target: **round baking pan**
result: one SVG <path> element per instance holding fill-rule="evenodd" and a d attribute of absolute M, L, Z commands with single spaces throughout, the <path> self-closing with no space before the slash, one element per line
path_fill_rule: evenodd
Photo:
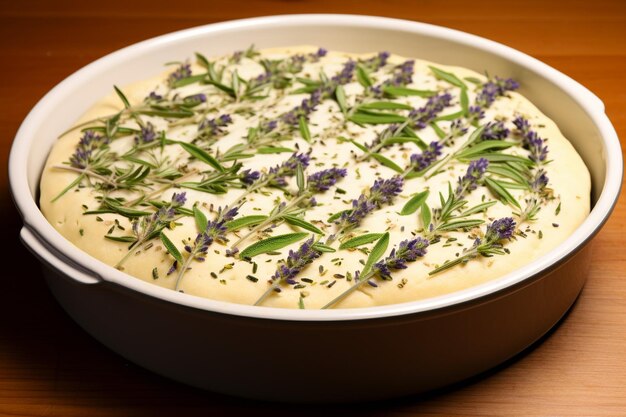
<path fill-rule="evenodd" d="M 165 35 L 130 46 L 98 60 L 67 78 L 42 98 L 20 126 L 11 151 L 9 166 L 11 190 L 24 222 L 20 238 L 42 263 L 47 283 L 62 306 L 87 332 L 124 357 L 153 371 L 185 383 L 223 393 L 267 400 L 319 402 L 373 400 L 433 390 L 484 371 L 517 354 L 545 334 L 568 310 L 584 286 L 591 252 L 590 240 L 607 220 L 620 193 L 623 165 L 619 141 L 599 99 L 574 80 L 527 55 L 497 43 L 465 33 L 431 25 L 387 18 L 347 15 L 291 15 L 246 19 L 209 25 Z M 210 57 L 246 48 L 253 43 L 260 48 L 307 44 L 352 52 L 371 52 L 381 50 L 514 78 L 521 83 L 520 91 L 556 122 L 581 155 L 592 175 L 592 209 L 590 215 L 565 242 L 522 268 L 484 284 L 435 298 L 380 307 L 328 310 L 293 310 L 239 305 L 196 297 L 155 286 L 127 275 L 82 252 L 65 239 L 45 220 L 37 205 L 39 178 L 49 151 L 56 138 L 115 84 L 127 84 L 155 75 L 164 62 L 189 57 L 198 50 Z"/>

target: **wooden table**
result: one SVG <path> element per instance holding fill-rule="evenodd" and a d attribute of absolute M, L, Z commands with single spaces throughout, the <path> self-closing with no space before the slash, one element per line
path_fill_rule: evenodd
<path fill-rule="evenodd" d="M 10 200 L 6 168 L 0 174 L 5 245 L 0 303 L 0 416 L 167 416 L 179 410 L 190 415 L 280 415 L 327 413 L 349 415 L 626 415 L 626 211 L 622 200 L 595 242 L 595 251 L 588 282 L 579 300 L 564 321 L 543 341 L 501 368 L 452 388 L 420 398 L 408 398 L 376 404 L 327 407 L 303 407 L 251 402 L 196 390 L 168 381 L 129 363 L 91 338 L 66 316 L 46 288 L 36 261 L 17 240 L 21 221 Z M 0 41 L 3 63 L 0 70 L 0 136 L 2 164 L 6 166 L 10 144 L 22 119 L 42 95 L 72 72 L 100 56 L 140 40 L 179 29 L 229 19 L 272 14 L 318 12 L 353 13 L 400 17 L 451 27 L 489 38 L 516 48 L 550 64 L 590 88 L 605 102 L 608 114 L 621 137 L 626 138 L 626 1 L 517 1 L 505 2 L 361 0 L 219 2 L 196 0 L 169 3 L 164 8 L 151 1 L 132 2 L 124 1 L 86 2 L 23 0 L 0 5 Z"/>

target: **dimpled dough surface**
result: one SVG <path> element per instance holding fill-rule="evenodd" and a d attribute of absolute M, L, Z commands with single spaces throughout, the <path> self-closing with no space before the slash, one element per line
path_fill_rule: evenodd
<path fill-rule="evenodd" d="M 418 300 L 464 289 L 504 275 L 538 258 L 565 240 L 588 215 L 590 206 L 590 177 L 584 163 L 556 125 L 519 93 L 509 91 L 485 110 L 485 120 L 502 120 L 511 131 L 513 117 L 524 116 L 548 146 L 550 162 L 544 167 L 555 197 L 543 203 L 537 220 L 519 225 L 526 237 L 516 236 L 502 244 L 511 253 L 489 257 L 479 257 L 430 277 L 429 271 L 467 250 L 492 220 L 510 216 L 516 218 L 512 206 L 499 203 L 472 217 L 486 222 L 474 230 L 442 232 L 440 241 L 429 246 L 426 255 L 408 264 L 408 268 L 394 271 L 390 282 L 373 277 L 377 287 L 364 284 L 334 308 L 365 307 Z M 305 218 L 330 235 L 337 226 L 326 221 L 333 214 L 351 207 L 351 202 L 369 189 L 377 178 L 391 178 L 397 172 L 372 160 L 358 162 L 361 151 L 349 142 L 336 140 L 339 136 L 348 137 L 362 144 L 370 143 L 386 125 L 342 124 L 343 116 L 336 101 L 331 98 L 322 101 L 307 121 L 313 142 L 304 141 L 296 126 L 291 139 L 276 144 L 305 152 L 310 148 L 312 160 L 306 174 L 334 166 L 347 169 L 348 175 L 327 191 L 316 195 L 317 205 L 306 211 Z M 78 177 L 76 172 L 60 169 L 74 152 L 82 133 L 77 128 L 60 138 L 51 151 L 41 179 L 41 208 L 45 216 L 58 231 L 80 249 L 110 265 L 114 265 L 127 253 L 128 244 L 104 239 L 116 220 L 123 229 L 116 229 L 115 235 L 129 235 L 132 226 L 128 218 L 116 214 L 84 215 L 85 206 L 92 210 L 99 208 L 98 195 L 90 186 L 75 187 L 53 202 L 54 197 Z M 254 257 L 258 269 L 253 273 L 252 264 L 226 255 L 227 246 L 213 242 L 204 262 L 192 262 L 181 284 L 184 293 L 242 304 L 252 304 L 270 287 L 268 281 L 289 249 L 297 250 L 303 240 L 278 250 L 281 254 L 261 254 Z M 290 308 L 319 308 L 354 284 L 341 277 L 362 269 L 367 256 L 363 250 L 345 250 L 323 254 L 295 277 L 302 289 L 285 284 L 263 302 L 264 306 Z M 440 207 L 439 191 L 446 197 L 449 183 L 454 187 L 467 168 L 467 163 L 453 161 L 437 176 L 406 179 L 402 192 L 393 201 L 366 217 L 349 236 L 388 231 L 390 238 L 385 256 L 402 241 L 417 236 L 422 229 L 419 212 L 404 216 L 397 214 L 415 193 L 430 189 L 427 203 L 432 208 Z M 181 96 L 205 91 L 209 99 L 201 106 L 214 107 L 208 115 L 215 118 L 229 109 L 233 123 L 227 127 L 227 132 L 209 151 L 214 154 L 244 141 L 249 127 L 258 125 L 259 117 L 275 119 L 301 103 L 309 94 L 285 94 L 279 97 L 273 89 L 268 98 L 245 103 L 252 111 L 235 113 L 236 104 L 223 105 L 224 96 L 214 86 L 193 84 L 178 89 Z M 128 274 L 156 285 L 174 289 L 177 272 L 167 275 L 173 260 L 157 237 L 150 247 L 129 258 L 121 268 Z M 459 88 L 433 76 L 430 65 L 455 74 L 460 79 L 471 77 L 485 83 L 486 77 L 468 69 L 435 64 L 415 59 L 413 82 L 408 87 L 422 90 L 447 91 L 455 97 L 442 114 L 460 111 Z M 186 189 L 186 209 L 197 203 L 210 221 L 215 217 L 216 209 L 233 201 L 245 191 L 240 188 L 230 188 L 226 194 L 212 194 Z M 357 55 L 330 51 L 319 62 L 307 62 L 298 76 L 316 79 L 321 69 L 327 74 L 339 73 L 347 59 L 369 59 L 373 54 Z M 286 201 L 284 192 L 275 188 L 265 188 L 263 193 L 252 193 L 240 209 L 240 216 L 266 214 L 280 201 Z M 141 103 L 150 92 L 166 93 L 169 70 L 163 75 L 122 87 L 131 104 Z M 182 240 L 194 239 L 198 232 L 192 216 L 182 216 L 175 227 L 164 231 L 185 256 Z M 124 108 L 121 100 L 113 93 L 88 110 L 77 123 L 114 114 Z M 198 124 L 187 127 L 168 126 L 168 120 L 142 115 L 159 130 L 167 130 L 167 138 L 190 142 L 196 133 Z M 246 169 L 265 171 L 287 159 L 291 153 L 257 155 L 241 161 Z M 410 155 L 420 151 L 413 143 L 389 145 L 380 152 L 402 167 L 408 165 Z M 258 57 L 244 59 L 228 68 L 236 68 L 240 77 L 247 80 L 264 73 Z M 261 51 L 262 57 L 282 58 L 298 53 L 313 53 L 317 48 L 296 47 Z M 193 160 L 179 147 L 169 146 L 164 149 L 176 164 L 191 167 L 202 163 Z M 496 198 L 486 186 L 481 185 L 467 196 L 468 207 Z M 383 79 L 407 58 L 391 55 L 385 67 L 372 74 L 373 78 Z M 121 154 L 134 145 L 133 134 L 112 141 L 110 149 Z M 353 78 L 344 88 L 349 106 L 354 105 L 354 97 L 364 90 Z M 418 95 L 393 99 L 416 108 L 424 105 L 427 99 Z M 296 227 L 281 223 L 264 237 L 301 231 Z M 434 129 L 429 126 L 416 132 L 427 143 L 439 139 Z M 471 126 L 467 134 L 445 149 L 442 157 L 462 144 L 475 128 Z M 510 189 L 510 193 L 523 205 L 526 190 Z M 469 102 L 473 103 L 479 88 L 468 81 Z M 168 188 L 157 199 L 169 201 L 173 193 L 182 189 Z M 514 146 L 506 152 L 527 157 L 528 150 Z M 111 195 L 131 200 L 139 194 L 116 191 Z M 240 246 L 244 248 L 264 236 L 254 235 Z M 295 178 L 289 178 L 288 191 L 297 191 Z M 449 129 L 450 122 L 442 121 L 438 124 L 445 132 Z M 194 63 L 191 67 L 194 74 L 205 70 Z M 226 64 L 229 58 L 221 56 L 215 62 Z M 287 91 L 303 86 L 296 81 Z M 227 235 L 231 242 L 238 238 L 231 233 Z M 248 274 L 258 278 L 257 283 L 247 278 Z M 130 119 L 124 126 L 138 126 Z M 332 245 L 337 250 L 341 239 Z M 155 267 L 159 278 L 152 275 Z"/>

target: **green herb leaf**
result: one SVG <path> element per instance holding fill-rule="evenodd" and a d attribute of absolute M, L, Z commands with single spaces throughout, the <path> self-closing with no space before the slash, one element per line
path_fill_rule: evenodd
<path fill-rule="evenodd" d="M 433 66 L 428 66 L 433 72 L 437 78 L 445 81 L 460 88 L 465 89 L 467 88 L 467 85 L 455 75 L 453 73 L 447 72 Z"/>
<path fill-rule="evenodd" d="M 383 165 L 399 173 L 403 173 L 403 169 L 394 162 L 386 157 L 379 153 L 372 153 L 371 156 Z"/>
<path fill-rule="evenodd" d="M 507 191 L 505 187 L 502 186 L 499 182 L 488 177 L 485 177 L 485 182 L 490 190 L 498 197 L 502 200 L 520 209 L 521 207 L 514 197 Z"/>
<path fill-rule="evenodd" d="M 217 170 L 222 172 L 225 170 L 219 161 L 197 146 L 190 143 L 182 142 L 178 142 L 182 148 L 195 158 L 211 166 Z"/>
<path fill-rule="evenodd" d="M 160 238 L 164 246 L 170 255 L 177 261 L 181 264 L 183 263 L 183 258 L 180 252 L 179 251 L 170 239 L 166 236 L 164 232 L 160 232 Z"/>
<path fill-rule="evenodd" d="M 268 218 L 268 216 L 262 215 L 250 215 L 248 216 L 243 216 L 228 222 L 225 225 L 228 231 L 230 232 L 238 230 L 244 227 L 257 225 L 262 222 Z"/>
<path fill-rule="evenodd" d="M 129 109 L 131 106 L 127 98 L 124 94 L 118 87 L 114 85 L 114 89 L 116 93 L 123 103 L 126 109 Z"/>
<path fill-rule="evenodd" d="M 463 111 L 459 111 L 457 112 L 439 116 L 432 120 L 437 121 L 451 121 L 455 120 L 464 116 L 464 112 Z"/>
<path fill-rule="evenodd" d="M 311 141 L 311 137 L 310 132 L 306 118 L 304 116 L 300 116 L 298 120 L 300 133 L 303 139 L 304 139 L 308 142 L 310 142 Z"/>
<path fill-rule="evenodd" d="M 446 133 L 439 127 L 437 123 L 433 121 L 433 122 L 430 123 L 430 125 L 433 129 L 439 138 L 442 139 L 445 137 L 446 137 Z"/>
<path fill-rule="evenodd" d="M 463 116 L 467 116 L 469 112 L 469 100 L 466 88 L 462 88 L 460 94 L 460 103 L 462 110 L 462 114 Z"/>
<path fill-rule="evenodd" d="M 510 179 L 520 184 L 524 184 L 527 186 L 528 182 L 522 173 L 508 165 L 492 163 L 487 167 L 487 172 L 499 175 Z"/>
<path fill-rule="evenodd" d="M 332 215 L 327 219 L 327 223 L 331 223 L 340 218 L 344 213 L 348 214 L 352 212 L 352 209 L 347 209 L 338 212 Z"/>
<path fill-rule="evenodd" d="M 256 149 L 257 154 L 270 154 L 285 153 L 287 152 L 292 153 L 295 151 L 291 148 L 283 147 L 279 147 L 268 146 L 264 147 L 260 147 Z"/>
<path fill-rule="evenodd" d="M 466 220 L 461 220 L 448 222 L 438 227 L 438 230 L 445 231 L 461 229 L 474 227 L 480 225 L 484 223 L 484 220 L 474 219 L 470 219 Z"/>
<path fill-rule="evenodd" d="M 370 253 L 367 259 L 363 269 L 361 273 L 362 276 L 366 274 L 370 271 L 372 267 L 385 253 L 389 244 L 389 234 L 387 231 L 378 241 Z"/>
<path fill-rule="evenodd" d="M 126 243 L 131 243 L 136 241 L 137 239 L 133 236 L 117 236 L 105 235 L 104 237 L 109 240 Z"/>
<path fill-rule="evenodd" d="M 412 106 L 400 103 L 393 102 L 377 101 L 379 102 L 374 102 L 363 104 L 358 107 L 359 110 L 363 109 L 368 110 L 372 109 L 375 110 L 411 110 Z"/>
<path fill-rule="evenodd" d="M 485 153 L 483 152 L 497 151 L 506 149 L 515 145 L 513 143 L 500 140 L 485 140 L 462 151 L 458 153 L 456 157 L 459 159 L 464 159 L 473 158 L 475 155 Z"/>
<path fill-rule="evenodd" d="M 486 152 L 484 153 L 476 154 L 469 158 L 457 158 L 462 161 L 465 162 L 482 158 L 486 159 L 490 162 L 514 162 L 529 166 L 535 165 L 530 159 L 514 155 L 500 153 Z"/>
<path fill-rule="evenodd" d="M 432 214 L 430 208 L 426 202 L 424 202 L 421 207 L 420 215 L 423 227 L 425 231 L 429 231 L 431 223 L 432 218 Z"/>
<path fill-rule="evenodd" d="M 192 84 L 204 80 L 208 74 L 204 73 L 206 74 L 200 74 L 187 77 L 180 79 L 176 81 L 172 84 L 172 87 L 177 88 Z"/>
<path fill-rule="evenodd" d="M 436 93 L 435 91 L 425 90 L 418 90 L 405 87 L 384 86 L 383 89 L 383 93 L 392 96 L 402 97 L 403 96 L 417 96 L 426 98 L 435 95 Z"/>
<path fill-rule="evenodd" d="M 400 123 L 406 121 L 406 117 L 390 113 L 368 113 L 358 112 L 349 117 L 350 121 L 360 124 L 383 124 Z"/>
<path fill-rule="evenodd" d="M 207 58 L 203 55 L 197 52 L 195 54 L 197 62 L 199 65 L 207 69 L 209 69 L 211 65 L 210 64 Z"/>
<path fill-rule="evenodd" d="M 429 190 L 426 190 L 417 194 L 410 199 L 403 207 L 400 213 L 400 215 L 404 216 L 412 214 L 416 212 L 425 202 L 429 194 Z"/>
<path fill-rule="evenodd" d="M 338 104 L 341 110 L 344 115 L 347 113 L 348 107 L 346 99 L 345 91 L 342 85 L 341 84 L 336 87 L 335 92 L 335 97 Z"/>
<path fill-rule="evenodd" d="M 348 249 L 353 248 L 374 242 L 380 239 L 384 235 L 381 233 L 370 233 L 359 236 L 355 237 L 344 242 L 339 246 L 339 249 Z"/>
<path fill-rule="evenodd" d="M 303 229 L 308 230 L 314 233 L 322 235 L 323 233 L 319 228 L 301 218 L 290 215 L 285 215 L 281 217 L 288 223 L 288 224 L 299 227 Z"/>
<path fill-rule="evenodd" d="M 372 86 L 373 82 L 369 76 L 367 72 L 361 65 L 357 65 L 356 72 L 357 80 L 363 87 L 367 88 Z"/>
<path fill-rule="evenodd" d="M 193 207 L 193 212 L 195 220 L 196 225 L 199 232 L 204 232 L 206 229 L 208 224 L 208 220 L 204 213 L 195 205 Z"/>
<path fill-rule="evenodd" d="M 479 204 L 465 211 L 460 214 L 460 217 L 465 217 L 474 214 L 479 213 L 486 210 L 490 207 L 498 203 L 494 200 Z"/>
<path fill-rule="evenodd" d="M 298 163 L 296 167 L 296 180 L 298 189 L 300 193 L 304 191 L 305 187 L 305 179 L 302 164 Z"/>
<path fill-rule="evenodd" d="M 333 253 L 337 251 L 333 248 L 324 244 L 317 242 L 318 243 L 314 243 L 312 246 L 313 249 L 319 252 L 328 253 Z"/>
<path fill-rule="evenodd" d="M 104 199 L 104 205 L 113 212 L 117 213 L 129 218 L 134 218 L 143 216 L 151 214 L 150 212 L 139 210 L 128 208 L 120 205 L 109 199 Z"/>
<path fill-rule="evenodd" d="M 298 241 L 306 237 L 309 234 L 301 232 L 302 233 L 292 233 L 275 236 L 259 241 L 245 248 L 240 254 L 240 258 L 251 258 L 260 254 L 275 251 Z"/>
<path fill-rule="evenodd" d="M 387 146 L 392 144 L 401 143 L 413 143 L 419 147 L 422 150 L 426 149 L 428 145 L 419 137 L 392 137 L 385 139 L 382 143 L 383 146 Z"/>

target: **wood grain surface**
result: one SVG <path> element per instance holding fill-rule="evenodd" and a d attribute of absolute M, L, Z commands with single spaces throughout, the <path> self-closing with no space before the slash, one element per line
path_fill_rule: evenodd
<path fill-rule="evenodd" d="M 484 375 L 436 393 L 380 403 L 326 407 L 292 406 L 248 401 L 195 390 L 157 376 L 130 363 L 93 340 L 62 311 L 46 287 L 35 259 L 17 241 L 21 221 L 10 198 L 6 168 L 0 170 L 1 201 L 0 208 L 5 230 L 0 292 L 0 416 L 168 416 L 174 414 L 228 416 L 259 415 L 276 416 L 329 414 L 374 416 L 453 415 L 598 415 L 617 416 L 626 414 L 626 209 L 622 197 L 612 217 L 595 240 L 594 254 L 587 285 L 574 307 L 550 335 L 514 360 Z M 0 2 L 0 157 L 4 168 L 13 138 L 25 115 L 50 88 L 87 63 L 126 45 L 172 31 L 223 20 L 274 14 L 322 12 L 382 15 L 427 22 L 473 33 L 511 46 L 544 61 L 587 86 L 603 100 L 620 137 L 626 137 L 626 1 L 434 1 L 336 1 L 212 1 L 190 0 L 182 2 L 128 1 L 85 2 L 71 1 L 28 1 Z"/>

